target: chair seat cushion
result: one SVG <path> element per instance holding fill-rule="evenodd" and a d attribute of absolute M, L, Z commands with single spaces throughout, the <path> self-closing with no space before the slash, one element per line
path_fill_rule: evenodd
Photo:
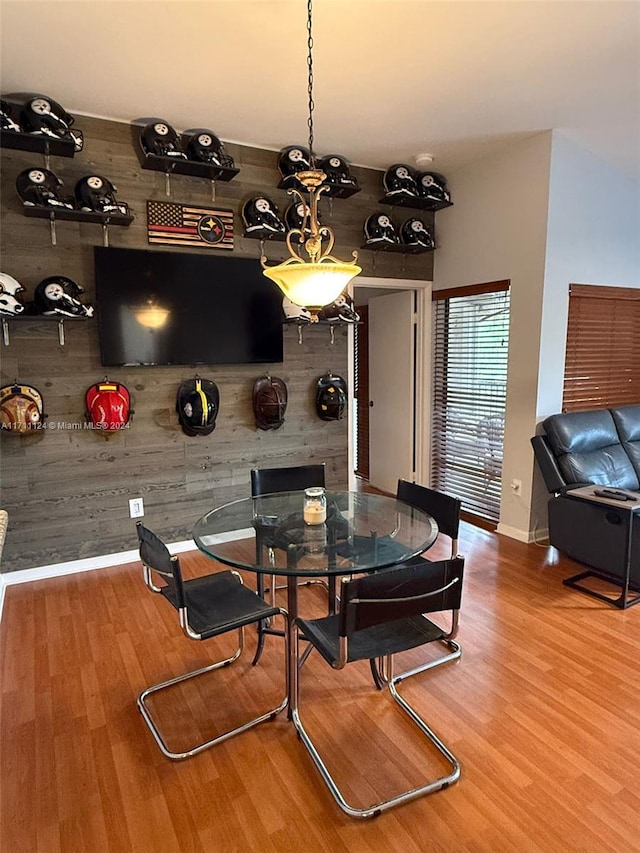
<path fill-rule="evenodd" d="M 445 637 L 445 631 L 422 615 L 389 622 L 355 632 L 349 639 L 348 662 L 374 658 L 405 651 Z M 314 620 L 297 619 L 296 623 L 305 637 L 312 642 L 328 663 L 333 667 L 339 659 L 339 616 L 335 615 Z"/>
<path fill-rule="evenodd" d="M 268 605 L 262 598 L 242 584 L 237 576 L 230 571 L 224 571 L 185 581 L 183 585 L 190 627 L 204 639 L 250 624 L 280 613 L 279 608 Z M 177 610 L 178 606 L 173 586 L 169 585 L 162 589 L 162 593 Z"/>

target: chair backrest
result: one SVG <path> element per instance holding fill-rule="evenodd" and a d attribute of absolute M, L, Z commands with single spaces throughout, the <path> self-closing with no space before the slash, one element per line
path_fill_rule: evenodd
<path fill-rule="evenodd" d="M 451 539 L 451 556 L 456 557 L 457 549 L 461 508 L 461 500 L 446 494 L 399 478 L 396 495 L 397 499 L 425 512 L 434 518 L 438 526 L 439 533 L 443 533 Z"/>
<path fill-rule="evenodd" d="M 185 600 L 183 582 L 178 557 L 171 555 L 166 546 L 158 536 L 150 530 L 141 522 L 137 522 L 136 526 L 139 544 L 139 554 L 145 570 L 144 578 L 147 586 L 155 592 L 164 591 L 167 598 L 178 607 L 185 607 Z M 169 589 L 165 591 L 157 588 L 153 583 L 150 575 L 151 571 L 156 572 L 164 578 Z"/>
<path fill-rule="evenodd" d="M 251 493 L 252 497 L 273 493 L 301 490 L 310 487 L 325 487 L 325 463 L 277 468 L 257 468 L 251 470 Z"/>
<path fill-rule="evenodd" d="M 464 558 L 458 557 L 451 559 L 383 570 L 366 576 L 342 581 L 339 620 L 339 635 L 347 638 L 356 631 L 401 619 L 418 616 L 425 613 L 449 610 L 456 611 L 460 608 L 464 566 Z"/>

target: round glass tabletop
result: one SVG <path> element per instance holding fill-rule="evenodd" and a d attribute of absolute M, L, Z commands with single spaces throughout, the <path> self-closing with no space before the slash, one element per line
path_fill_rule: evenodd
<path fill-rule="evenodd" d="M 434 542 L 438 532 L 435 520 L 425 513 L 391 497 L 355 492 L 327 492 L 326 522 L 306 525 L 303 518 L 304 491 L 273 494 L 239 500 L 211 510 L 196 523 L 193 532 L 194 541 L 201 551 L 224 564 L 257 572 L 279 574 L 320 576 L 345 574 L 382 568 L 402 562 L 428 549 Z"/>

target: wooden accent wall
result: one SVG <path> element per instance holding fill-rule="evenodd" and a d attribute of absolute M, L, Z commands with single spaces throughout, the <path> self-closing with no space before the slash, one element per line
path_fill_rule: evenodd
<path fill-rule="evenodd" d="M 144 497 L 146 521 L 168 541 L 188 538 L 194 521 L 209 508 L 249 494 L 249 472 L 252 467 L 325 461 L 330 488 L 347 486 L 347 421 L 323 422 L 315 415 L 314 390 L 317 377 L 330 369 L 347 377 L 347 330 L 338 328 L 331 346 L 327 327 L 306 329 L 300 346 L 295 328 L 285 326 L 285 361 L 269 368 L 289 385 L 289 404 L 284 426 L 273 433 L 256 429 L 250 402 L 253 381 L 267 370 L 261 365 L 197 367 L 198 373 L 214 380 L 220 388 L 221 404 L 216 428 L 210 436 L 189 438 L 179 429 L 174 402 L 179 383 L 197 371 L 189 367 L 109 368 L 109 378 L 125 383 L 132 395 L 135 414 L 130 428 L 109 438 L 83 429 L 50 428 L 34 436 L 0 435 L 1 471 L 0 507 L 9 511 L 9 527 L 1 569 L 6 572 L 135 548 L 134 522 L 128 516 L 129 497 Z M 65 323 L 66 346 L 59 346 L 56 323 L 20 322 L 10 324 L 10 346 L 0 346 L 0 384 L 18 380 L 35 386 L 42 393 L 49 424 L 83 424 L 85 390 L 108 373 L 100 361 L 96 320 Z M 3 149 L 1 163 L 0 268 L 22 282 L 29 302 L 39 281 L 52 274 L 64 274 L 85 287 L 88 300 L 94 300 L 93 247 L 102 244 L 101 226 L 74 222 L 57 222 L 57 246 L 52 248 L 47 221 L 25 217 L 15 187 L 16 176 L 25 168 L 44 165 L 42 155 Z M 70 196 L 79 177 L 97 171 L 118 186 L 118 200 L 128 202 L 136 217 L 130 228 L 110 227 L 109 239 L 111 246 L 147 248 L 146 201 L 150 199 L 210 205 L 210 181 L 183 176 L 171 177 L 171 197 L 166 196 L 164 174 L 141 169 L 135 150 L 137 132 L 129 125 L 78 116 L 76 124 L 85 134 L 85 150 L 72 159 L 51 157 L 50 168 L 61 178 Z M 278 188 L 277 152 L 229 144 L 227 148 L 241 172 L 231 183 L 216 182 L 216 205 L 235 209 L 235 257 L 258 257 L 259 242 L 243 238 L 242 203 L 255 194 L 267 194 L 284 212 L 291 199 Z M 382 195 L 381 171 L 353 168 L 363 191 L 349 199 L 322 202 L 321 216 L 337 233 L 335 255 L 346 259 L 363 242 L 362 225 Z M 410 256 L 360 251 L 364 275 L 432 279 L 432 255 Z M 267 255 L 274 261 L 285 258 L 284 244 L 269 245 Z M 386 208 L 398 225 L 414 211 Z M 206 124 L 206 115 L 195 123 Z"/>

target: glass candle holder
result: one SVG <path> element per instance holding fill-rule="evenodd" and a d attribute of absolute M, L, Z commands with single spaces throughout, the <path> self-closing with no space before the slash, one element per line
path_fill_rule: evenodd
<path fill-rule="evenodd" d="M 327 513 L 327 509 L 325 489 L 321 487 L 312 487 L 305 490 L 304 498 L 303 517 L 305 524 L 310 525 L 322 524 L 326 521 Z"/>

